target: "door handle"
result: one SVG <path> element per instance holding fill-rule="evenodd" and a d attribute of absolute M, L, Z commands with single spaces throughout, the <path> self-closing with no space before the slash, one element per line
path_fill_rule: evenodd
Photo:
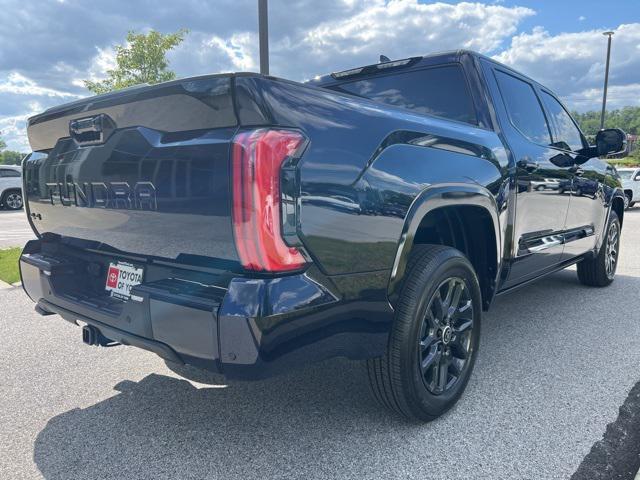
<path fill-rule="evenodd" d="M 581 176 L 584 174 L 584 170 L 578 165 L 573 165 L 573 166 L 569 168 L 569 172 L 572 173 L 577 176 Z"/>
<path fill-rule="evenodd" d="M 523 169 L 528 172 L 533 172 L 539 168 L 539 163 L 534 161 L 525 159 L 522 159 L 517 162 L 517 167 Z"/>

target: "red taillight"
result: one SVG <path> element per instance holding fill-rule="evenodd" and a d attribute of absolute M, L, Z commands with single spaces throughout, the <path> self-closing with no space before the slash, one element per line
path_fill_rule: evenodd
<path fill-rule="evenodd" d="M 250 270 L 275 272 L 295 270 L 304 265 L 305 259 L 297 248 L 288 246 L 282 238 L 280 173 L 283 162 L 296 154 L 304 142 L 304 137 L 298 132 L 283 130 L 260 129 L 241 133 L 234 138 L 232 160 L 233 210 L 232 215 L 236 246 L 243 267 Z"/>

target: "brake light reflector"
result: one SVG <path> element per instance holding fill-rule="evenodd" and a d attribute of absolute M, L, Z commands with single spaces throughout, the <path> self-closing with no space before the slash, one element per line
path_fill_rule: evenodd
<path fill-rule="evenodd" d="M 295 270 L 304 265 L 305 259 L 297 248 L 288 246 L 282 238 L 280 172 L 283 162 L 297 154 L 305 140 L 301 133 L 285 130 L 261 129 L 239 133 L 234 139 L 232 155 L 232 216 L 236 247 L 243 267 L 249 270 L 275 272 Z"/>

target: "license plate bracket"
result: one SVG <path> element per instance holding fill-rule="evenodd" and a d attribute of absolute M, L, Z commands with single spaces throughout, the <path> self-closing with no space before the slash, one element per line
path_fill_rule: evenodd
<path fill-rule="evenodd" d="M 110 262 L 106 278 L 105 290 L 111 294 L 109 296 L 123 300 L 128 300 L 131 295 L 131 289 L 138 284 L 142 283 L 144 275 L 144 268 L 136 266 L 132 264 L 124 262 Z"/>

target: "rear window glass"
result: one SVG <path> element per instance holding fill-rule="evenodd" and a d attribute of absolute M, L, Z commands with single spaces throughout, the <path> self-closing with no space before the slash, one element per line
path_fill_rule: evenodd
<path fill-rule="evenodd" d="M 462 69 L 454 64 L 445 66 L 388 75 L 369 77 L 365 79 L 343 83 L 329 87 L 333 89 L 424 114 L 434 115 L 471 124 L 477 124 L 477 117 Z"/>

